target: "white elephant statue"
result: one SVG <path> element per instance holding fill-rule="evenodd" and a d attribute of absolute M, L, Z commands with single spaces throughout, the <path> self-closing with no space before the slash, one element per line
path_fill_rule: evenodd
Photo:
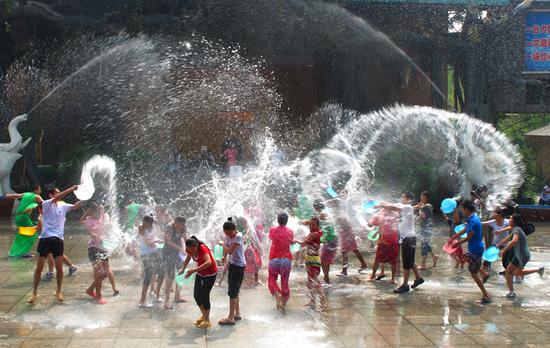
<path fill-rule="evenodd" d="M 20 123 L 27 120 L 27 115 L 23 114 L 16 117 L 10 121 L 8 128 L 10 138 L 10 142 L 0 144 L 0 194 L 3 195 L 7 193 L 12 193 L 14 192 L 11 187 L 10 178 L 11 171 L 16 161 L 23 156 L 19 152 L 30 142 L 31 138 L 28 139 L 24 142 L 17 128 Z"/>

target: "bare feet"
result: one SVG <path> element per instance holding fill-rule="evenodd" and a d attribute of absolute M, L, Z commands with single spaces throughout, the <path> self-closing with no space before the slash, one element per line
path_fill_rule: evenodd
<path fill-rule="evenodd" d="M 367 279 L 367 282 L 374 282 L 376 278 L 374 277 L 376 276 L 372 275 Z"/>
<path fill-rule="evenodd" d="M 63 303 L 64 302 L 64 298 L 62 293 L 60 292 L 56 292 L 55 295 L 56 299 L 59 303 Z"/>
<path fill-rule="evenodd" d="M 425 270 L 428 268 L 424 265 L 422 265 L 418 267 L 418 270 Z"/>
<path fill-rule="evenodd" d="M 86 292 L 89 296 L 95 299 L 96 299 L 97 295 L 96 295 L 95 291 L 91 290 L 92 289 L 87 289 Z"/>
<path fill-rule="evenodd" d="M 36 302 L 38 298 L 38 295 L 36 294 L 32 294 L 30 298 L 29 298 L 27 302 L 32 305 L 34 305 Z"/>
<path fill-rule="evenodd" d="M 436 268 L 438 260 L 439 260 L 439 256 L 438 255 L 434 255 L 433 258 L 433 267 Z"/>

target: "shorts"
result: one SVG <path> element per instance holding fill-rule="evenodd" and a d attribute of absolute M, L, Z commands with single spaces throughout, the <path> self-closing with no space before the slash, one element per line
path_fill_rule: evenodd
<path fill-rule="evenodd" d="M 422 234 L 420 235 L 421 247 L 421 256 L 427 256 L 431 251 L 432 253 L 431 240 L 431 235 L 429 234 Z"/>
<path fill-rule="evenodd" d="M 525 258 L 521 258 L 515 255 L 513 255 L 510 261 L 510 263 L 519 268 L 523 269 L 530 259 L 529 257 Z"/>
<path fill-rule="evenodd" d="M 238 296 L 243 279 L 244 278 L 245 266 L 238 266 L 233 264 L 229 264 L 228 277 L 228 295 L 230 299 L 234 299 L 238 297 Z"/>
<path fill-rule="evenodd" d="M 472 254 L 468 252 L 465 254 L 465 258 L 466 258 L 468 263 L 469 263 L 468 267 L 468 271 L 471 273 L 477 273 L 480 271 L 482 263 L 482 254 Z"/>
<path fill-rule="evenodd" d="M 142 255 L 141 258 L 142 262 L 143 278 L 143 285 L 149 285 L 152 280 L 154 275 L 158 275 L 160 273 L 161 265 L 161 259 L 159 253 L 155 252 L 150 254 Z"/>
<path fill-rule="evenodd" d="M 163 254 L 163 257 L 162 266 L 164 269 L 164 273 L 168 279 L 175 279 L 175 273 L 179 263 L 180 263 L 180 259 L 178 254 Z"/>
<path fill-rule="evenodd" d="M 92 263 L 100 261 L 108 261 L 108 254 L 106 251 L 96 247 L 89 247 L 88 250 L 88 255 L 89 259 Z"/>
<path fill-rule="evenodd" d="M 321 260 L 319 256 L 317 255 L 306 255 L 305 258 L 306 271 L 307 271 L 309 277 L 315 277 L 319 275 L 320 273 Z"/>
<path fill-rule="evenodd" d="M 401 247 L 401 255 L 402 257 L 403 269 L 408 270 L 412 269 L 415 263 L 416 240 L 416 237 L 410 237 L 402 240 Z"/>
<path fill-rule="evenodd" d="M 338 242 L 337 238 L 333 240 L 325 243 L 322 248 L 321 251 L 321 264 L 325 265 L 329 265 L 333 264 L 337 253 Z"/>
<path fill-rule="evenodd" d="M 395 266 L 398 262 L 399 246 L 400 245 L 396 243 L 392 244 L 383 244 L 379 243 L 376 252 L 375 261 L 382 264 L 388 263 Z"/>
<path fill-rule="evenodd" d="M 49 237 L 47 238 L 40 238 L 38 244 L 37 251 L 40 257 L 45 257 L 51 253 L 54 258 L 59 257 L 64 255 L 64 242 L 62 239 L 55 237 Z"/>
<path fill-rule="evenodd" d="M 353 231 L 349 230 L 344 232 L 340 232 L 341 247 L 341 251 L 344 252 L 353 252 L 357 250 L 358 250 L 358 246 L 354 236 Z"/>

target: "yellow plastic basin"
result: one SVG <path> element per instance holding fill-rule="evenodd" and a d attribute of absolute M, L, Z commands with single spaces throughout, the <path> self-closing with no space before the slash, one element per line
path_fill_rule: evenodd
<path fill-rule="evenodd" d="M 37 230 L 37 228 L 35 227 L 19 227 L 19 234 L 23 235 L 24 236 L 33 236 L 36 234 Z"/>

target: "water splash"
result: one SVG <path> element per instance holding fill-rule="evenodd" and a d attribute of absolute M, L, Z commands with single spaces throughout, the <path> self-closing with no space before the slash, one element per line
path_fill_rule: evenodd
<path fill-rule="evenodd" d="M 108 251 L 112 251 L 123 246 L 132 239 L 131 237 L 124 234 L 120 224 L 120 216 L 117 202 L 118 196 L 117 181 L 116 174 L 117 170 L 115 161 L 110 157 L 102 155 L 95 155 L 84 164 L 81 176 L 81 181 L 85 189 L 91 188 L 92 195 L 94 193 L 96 185 L 98 188 L 96 196 L 98 200 L 106 204 L 106 211 L 109 217 L 108 222 L 106 240 L 106 244 Z M 75 193 L 78 198 L 78 189 Z"/>
<path fill-rule="evenodd" d="M 488 200 L 490 205 L 510 197 L 522 182 L 523 168 L 522 159 L 516 147 L 502 134 L 491 125 L 463 114 L 456 114 L 428 107 L 398 105 L 363 115 L 330 106 L 325 107 L 334 111 L 350 113 L 353 120 L 339 130 L 329 142 L 325 148 L 311 153 L 301 163 L 301 186 L 313 194 L 322 195 L 321 187 L 328 181 L 332 181 L 339 189 L 349 192 L 351 196 L 371 195 L 392 189 L 375 185 L 376 171 L 385 157 L 392 154 L 389 150 L 404 151 L 411 156 L 418 156 L 420 162 L 425 154 L 440 164 L 436 169 L 440 176 L 440 180 L 452 183 L 456 193 L 470 194 L 471 184 L 484 184 L 488 186 L 490 194 Z M 382 173 L 389 176 L 399 168 L 393 167 Z"/>

